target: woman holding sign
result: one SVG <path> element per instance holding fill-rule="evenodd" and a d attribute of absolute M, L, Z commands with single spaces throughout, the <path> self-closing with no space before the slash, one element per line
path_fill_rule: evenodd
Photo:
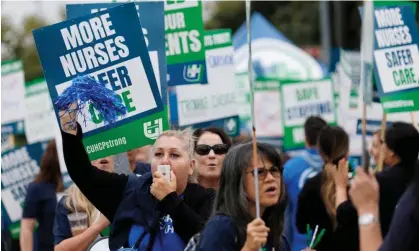
<path fill-rule="evenodd" d="M 63 251 L 67 250 L 78 251 L 76 250 L 85 251 L 91 243 L 92 244 L 109 225 L 110 223 L 91 203 L 83 194 L 77 186 L 74 183 L 67 191 L 67 193 L 59 202 L 56 209 L 54 225 L 54 237 L 55 251 Z M 96 166 L 100 169 L 109 172 L 114 172 L 114 161 L 113 157 L 108 157 L 92 161 L 92 165 Z"/>
<path fill-rule="evenodd" d="M 23 251 L 30 251 L 34 250 L 43 251 L 50 251 L 54 250 L 53 239 L 53 234 L 52 234 L 55 210 L 57 202 L 57 193 L 61 192 L 64 190 L 58 156 L 55 141 L 51 141 L 43 154 L 40 165 L 40 172 L 32 183 L 29 184 L 25 201 L 23 207 L 23 213 L 21 222 L 20 243 L 20 249 Z M 37 250 L 34 246 L 33 234 L 36 223 L 38 223 L 37 236 Z"/>
<path fill-rule="evenodd" d="M 201 251 L 226 250 L 237 250 L 256 251 L 263 247 L 267 250 L 290 251 L 290 245 L 283 235 L 284 214 L 286 203 L 285 188 L 282 174 L 283 168 L 279 154 L 274 147 L 266 144 L 259 143 L 257 147 L 259 155 L 258 166 L 260 209 L 262 219 L 256 218 L 255 193 L 254 176 L 253 178 L 252 144 L 248 143 L 232 148 L 226 156 L 223 165 L 220 178 L 220 184 L 215 204 L 214 216 L 209 220 L 202 233 L 196 249 Z"/>
<path fill-rule="evenodd" d="M 140 176 L 109 173 L 92 166 L 82 143 L 82 133 L 80 125 L 76 124 L 75 115 L 63 112 L 60 116 L 61 120 L 64 156 L 70 176 L 84 194 L 104 216 L 112 222 L 112 230 L 109 241 L 109 246 L 112 251 L 124 247 L 133 250 L 183 250 L 187 242 L 193 235 L 201 230 L 210 214 L 215 194 L 213 189 L 205 189 L 197 184 L 187 182 L 193 173 L 195 166 L 193 158 L 193 141 L 191 135 L 185 131 L 165 131 L 156 140 L 151 151 L 151 162 L 152 172 Z M 68 123 L 75 125 L 70 127 Z"/>

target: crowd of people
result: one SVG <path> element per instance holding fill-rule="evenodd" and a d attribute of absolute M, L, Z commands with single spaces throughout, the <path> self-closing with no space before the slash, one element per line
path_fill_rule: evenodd
<path fill-rule="evenodd" d="M 382 135 L 380 131 L 374 134 L 370 152 L 376 163 L 380 162 L 380 154 L 384 162 L 384 169 L 380 171 L 353 166 L 349 160 L 350 137 L 340 126 L 330 126 L 320 117 L 308 117 L 304 126 L 306 149 L 289 160 L 285 160 L 279 150 L 268 144 L 257 143 L 257 170 L 258 184 L 255 181 L 253 142 L 233 142 L 222 129 L 214 128 L 199 129 L 193 132 L 189 130 L 171 130 L 161 133 L 152 146 L 148 146 L 128 152 L 130 174 L 118 174 L 114 172 L 114 160 L 112 156 L 90 162 L 82 141 L 83 131 L 71 114 L 62 114 L 61 118 L 64 159 L 70 176 L 75 183 L 64 192 L 55 143 L 50 143 L 43 156 L 40 173 L 29 186 L 22 216 L 20 246 L 22 251 L 45 251 L 88 250 L 101 236 L 108 236 L 109 250 L 181 250 L 222 251 L 226 250 L 329 251 L 343 250 L 354 251 L 390 251 L 419 250 L 419 167 L 418 163 L 419 145 L 419 133 L 413 125 L 401 122 L 392 123 Z M 79 231 L 72 228 L 68 215 L 87 214 L 87 226 Z M 170 165 L 170 176 L 157 170 L 160 165 Z M 33 239 L 32 234 L 37 224 L 37 243 Z"/>

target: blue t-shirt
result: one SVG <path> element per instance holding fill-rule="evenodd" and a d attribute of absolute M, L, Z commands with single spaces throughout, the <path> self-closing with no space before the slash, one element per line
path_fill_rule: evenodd
<path fill-rule="evenodd" d="M 73 237 L 68 219 L 68 214 L 73 213 L 65 206 L 66 202 L 67 196 L 63 196 L 60 200 L 57 205 L 55 213 L 55 217 L 53 230 L 54 238 L 54 245 L 58 245 L 58 244 L 66 239 Z M 102 236 L 102 234 L 97 236 L 99 237 L 98 238 Z M 104 231 L 102 233 L 106 231 L 104 229 Z"/>
<path fill-rule="evenodd" d="M 71 228 L 67 217 L 70 212 L 66 206 L 65 207 L 66 198 L 68 197 L 63 197 L 58 203 L 56 208 L 55 215 L 54 225 L 53 229 L 54 239 L 54 245 L 58 244 L 64 240 L 72 237 Z"/>
<path fill-rule="evenodd" d="M 55 211 L 56 206 L 57 202 L 56 185 L 55 184 L 40 182 L 33 182 L 28 185 L 27 193 L 23 207 L 23 213 L 22 218 L 36 219 L 38 223 L 38 228 L 36 233 L 38 246 L 37 245 L 37 250 L 42 251 L 50 251 L 54 250 L 53 228 Z"/>
<path fill-rule="evenodd" d="M 288 199 L 288 203 L 285 220 L 286 219 L 285 229 L 288 240 L 290 240 L 293 251 L 300 251 L 307 247 L 305 234 L 299 234 L 296 224 L 296 214 L 298 206 L 298 202 L 299 194 L 307 179 L 313 177 L 321 171 L 324 164 L 323 161 L 315 149 L 307 149 L 298 156 L 293 158 L 285 163 L 283 176 Z"/>
<path fill-rule="evenodd" d="M 174 251 L 183 251 L 185 247 L 185 243 L 183 241 L 174 231 L 173 222 L 169 215 L 160 218 L 160 226 L 153 243 L 152 248 L 153 251 L 173 250 Z M 138 225 L 134 225 L 131 229 L 129 236 L 129 246 L 133 247 L 143 234 L 145 230 L 144 226 Z M 146 233 L 143 238 L 139 246 L 138 251 L 146 250 L 150 239 L 150 234 Z"/>
<path fill-rule="evenodd" d="M 238 230 L 235 222 L 232 217 L 224 215 L 215 215 L 208 221 L 206 225 L 201 234 L 196 250 L 203 251 L 237 251 L 241 250 L 243 243 L 238 242 L 237 234 Z M 281 246 L 279 251 L 290 251 L 290 247 L 288 241 L 283 235 L 281 241 Z M 272 250 L 271 244 L 268 237 L 268 242 L 264 248 L 267 250 Z"/>

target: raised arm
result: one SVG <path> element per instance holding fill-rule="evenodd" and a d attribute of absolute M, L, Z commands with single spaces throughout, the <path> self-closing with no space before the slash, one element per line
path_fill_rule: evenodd
<path fill-rule="evenodd" d="M 71 178 L 90 202 L 112 222 L 116 211 L 122 198 L 124 190 L 128 180 L 128 176 L 121 174 L 110 173 L 99 169 L 94 166 L 92 166 L 82 142 L 82 131 L 80 126 L 78 123 L 76 128 L 70 128 L 67 123 L 72 119 L 67 115 L 66 117 L 62 116 L 61 119 L 62 129 L 61 133 L 62 137 L 64 158 L 69 174 Z"/>

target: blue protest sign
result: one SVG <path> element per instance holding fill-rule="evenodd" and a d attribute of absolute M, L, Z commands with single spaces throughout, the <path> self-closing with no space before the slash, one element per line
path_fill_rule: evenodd
<path fill-rule="evenodd" d="M 26 196 L 26 192 L 28 184 L 31 183 L 40 170 L 40 163 L 42 155 L 48 143 L 47 141 L 24 146 L 13 150 L 2 153 L 1 180 L 2 208 L 2 214 L 6 216 L 5 219 L 10 227 L 11 229 L 12 236 L 18 235 L 19 231 L 19 224 L 22 214 L 22 206 Z"/>
<path fill-rule="evenodd" d="M 159 92 L 137 11 L 134 3 L 128 3 L 89 15 L 76 18 L 33 31 L 36 44 L 41 61 L 51 97 L 53 101 L 71 85 L 71 80 L 80 75 L 88 75 L 92 76 L 112 90 L 121 98 L 128 112 L 125 116 L 118 117 L 117 121 L 111 124 L 105 124 L 102 114 L 98 113 L 92 105 L 86 106 L 83 113 L 91 115 L 86 122 L 82 118 L 78 118 L 83 130 L 84 136 L 83 141 L 90 158 L 95 159 L 108 156 L 153 143 L 163 129 L 163 125 L 167 122 L 167 117 L 162 112 L 164 108 Z M 57 116 L 58 108 L 54 107 Z"/>
<path fill-rule="evenodd" d="M 167 106 L 167 80 L 165 41 L 164 37 L 165 33 L 164 18 L 164 1 L 158 1 L 156 2 L 135 2 L 136 7 L 140 19 L 145 40 L 153 68 L 164 106 Z M 121 3 L 91 3 L 87 4 L 66 4 L 66 11 L 67 19 L 70 19 L 106 10 L 109 8 L 115 7 L 121 5 Z"/>
<path fill-rule="evenodd" d="M 366 135 L 369 136 L 373 136 L 376 132 L 380 130 L 381 128 L 382 121 L 380 120 L 368 120 L 367 118 L 366 123 Z M 362 135 L 362 120 L 360 119 L 357 120 L 357 125 L 356 134 L 361 135 Z M 387 122 L 386 124 L 386 128 L 390 127 L 392 123 L 391 122 Z"/>
<path fill-rule="evenodd" d="M 419 110 L 419 56 L 418 47 L 419 39 L 418 28 L 415 19 L 412 5 L 406 4 L 386 6 L 374 6 L 374 32 L 375 36 L 374 47 L 374 61 L 376 66 L 374 70 L 377 82 L 377 87 L 384 110 L 387 113 L 412 111 Z"/>

